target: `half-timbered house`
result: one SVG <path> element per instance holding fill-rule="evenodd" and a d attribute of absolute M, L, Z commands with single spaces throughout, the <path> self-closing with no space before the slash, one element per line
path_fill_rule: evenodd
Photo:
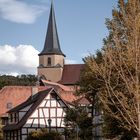
<path fill-rule="evenodd" d="M 8 111 L 9 117 L 9 123 L 3 128 L 4 132 L 4 139 L 7 140 L 25 140 L 30 132 L 34 130 L 37 130 L 41 128 L 51 128 L 51 129 L 59 132 L 63 132 L 65 127 L 64 122 L 65 113 L 66 109 L 70 107 L 73 104 L 69 104 L 71 101 L 75 99 L 74 95 L 72 100 L 68 99 L 65 95 L 67 93 L 65 93 L 61 95 L 53 88 L 49 88 L 49 89 L 42 91 L 39 92 L 32 96 L 31 96 L 24 102 L 18 106 Z"/>
<path fill-rule="evenodd" d="M 39 79 L 44 78 L 44 80 L 39 80 L 38 82 L 42 82 L 45 89 L 40 91 L 35 94 L 33 94 L 29 89 L 32 89 L 32 87 L 28 87 L 29 92 L 25 91 L 23 93 L 26 97 L 30 97 L 26 100 L 24 98 L 23 103 L 16 97 L 16 94 L 22 92 L 22 90 L 14 94 L 11 97 L 12 101 L 14 99 L 18 101 L 16 108 L 15 105 L 10 108 L 6 109 L 1 112 L 5 114 L 8 109 L 9 121 L 7 125 L 3 128 L 4 132 L 4 140 L 25 140 L 30 132 L 34 130 L 37 130 L 41 128 L 50 128 L 59 132 L 63 132 L 65 127 L 64 123 L 65 111 L 67 108 L 72 107 L 74 103 L 78 103 L 82 106 L 91 104 L 85 99 L 83 97 L 78 100 L 76 96 L 73 94 L 78 87 L 77 84 L 80 78 L 80 74 L 82 69 L 84 68 L 84 64 L 65 64 L 65 54 L 61 50 L 59 42 L 57 30 L 54 9 L 52 2 L 51 6 L 47 32 L 43 50 L 40 52 L 39 57 L 38 75 Z M 51 85 L 52 88 L 45 88 Z M 8 92 L 11 93 L 11 91 Z M 6 99 L 9 100 L 9 98 Z"/>

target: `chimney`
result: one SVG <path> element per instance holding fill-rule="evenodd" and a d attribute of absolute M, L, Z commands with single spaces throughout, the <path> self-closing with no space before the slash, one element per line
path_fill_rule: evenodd
<path fill-rule="evenodd" d="M 38 87 L 37 86 L 33 86 L 32 89 L 32 96 L 36 94 L 37 92 L 38 94 Z"/>

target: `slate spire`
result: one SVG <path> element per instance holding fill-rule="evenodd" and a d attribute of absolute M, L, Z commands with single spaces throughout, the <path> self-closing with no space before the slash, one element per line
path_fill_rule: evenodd
<path fill-rule="evenodd" d="M 61 50 L 60 46 L 59 41 L 57 30 L 56 22 L 55 18 L 55 14 L 54 9 L 53 2 L 51 2 L 51 6 L 49 18 L 47 33 L 46 35 L 44 47 L 42 51 L 39 55 L 53 55 L 51 54 L 61 55 L 65 56 Z"/>

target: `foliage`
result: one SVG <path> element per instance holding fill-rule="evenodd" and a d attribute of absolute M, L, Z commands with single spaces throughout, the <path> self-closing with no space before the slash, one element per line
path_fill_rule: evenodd
<path fill-rule="evenodd" d="M 85 93 L 87 94 L 85 95 L 89 95 L 87 97 L 91 99 L 89 100 L 94 100 L 94 98 L 99 89 L 102 84 L 102 81 L 99 81 L 99 79 L 97 75 L 96 74 L 89 65 L 89 63 L 93 63 L 91 62 L 95 61 L 99 64 L 102 63 L 102 52 L 98 50 L 96 53 L 96 56 L 95 56 L 91 54 L 83 59 L 83 60 L 85 64 L 85 66 L 81 73 L 80 78 L 80 83 L 79 81 L 80 88 L 78 92 L 77 91 L 78 95 Z"/>
<path fill-rule="evenodd" d="M 66 127 L 65 134 L 68 138 L 68 140 L 72 140 L 77 139 L 77 137 L 81 139 L 79 140 L 88 140 L 92 139 L 92 118 L 88 116 L 87 109 L 86 107 L 79 107 L 77 106 L 76 108 L 72 108 L 67 110 L 66 112 L 65 121 L 64 119 Z"/>
<path fill-rule="evenodd" d="M 2 129 L 3 125 L 2 127 L 2 122 L 0 118 L 0 140 L 3 140 L 3 133 Z"/>
<path fill-rule="evenodd" d="M 52 131 L 49 133 L 47 129 L 43 129 L 36 131 L 32 131 L 29 135 L 27 139 L 28 140 L 65 140 L 63 138 L 58 132 Z"/>
<path fill-rule="evenodd" d="M 96 70 L 97 74 L 101 76 L 105 84 L 100 91 L 100 99 L 102 102 L 104 109 L 108 116 L 109 116 L 118 123 L 118 127 L 126 133 L 130 132 L 136 135 L 140 135 L 138 122 L 140 121 L 138 116 L 139 112 L 139 88 L 140 84 L 139 80 L 140 76 L 139 70 L 140 66 L 140 61 L 139 57 L 140 53 L 139 39 L 140 33 L 140 1 L 136 0 L 131 0 L 126 1 L 122 0 L 119 0 L 118 9 L 119 10 L 113 9 L 113 19 L 107 21 L 107 25 L 110 32 L 110 36 L 105 40 L 103 64 L 96 66 Z"/>
<path fill-rule="evenodd" d="M 118 121 L 114 118 L 109 116 L 108 114 L 104 114 L 103 118 L 104 120 L 103 131 L 104 137 L 108 138 L 109 139 L 115 138 L 119 136 L 120 140 L 132 140 L 135 136 L 135 134 L 133 130 L 132 131 L 128 131 L 128 130 L 121 127 L 120 129 L 119 125 L 120 127 L 119 121 Z"/>
<path fill-rule="evenodd" d="M 35 75 L 22 75 L 18 76 L 14 77 L 16 76 L 6 75 L 1 75 L 0 78 L 0 89 L 5 86 L 9 86 L 8 85 L 12 86 L 16 85 L 17 87 L 18 85 L 25 86 L 32 86 L 36 84 L 37 78 Z"/>
<path fill-rule="evenodd" d="M 103 83 L 101 79 L 100 80 L 97 74 L 96 76 L 96 73 L 92 70 L 92 66 L 91 68 L 89 64 L 90 63 L 92 64 L 94 60 L 98 64 L 102 63 L 103 60 L 102 59 L 103 55 L 102 57 L 102 52 L 98 50 L 96 53 L 96 56 L 95 56 L 91 54 L 83 59 L 83 60 L 85 64 L 85 66 L 81 73 L 80 78 L 79 85 L 80 87 L 78 91 L 77 92 L 78 95 L 84 94 L 85 97 L 91 101 L 92 107 L 92 116 L 93 118 L 93 114 L 95 102 L 97 97 L 96 95 L 98 92 L 101 86 L 103 86 Z"/>
<path fill-rule="evenodd" d="M 104 119 L 106 131 L 105 133 L 107 137 L 114 137 L 117 135 L 122 135 L 123 139 L 128 139 L 128 136 L 132 137 L 136 136 L 140 137 L 140 102 L 139 104 L 140 98 L 140 39 L 140 0 L 119 0 L 118 4 L 118 8 L 113 10 L 112 15 L 113 17 L 110 21 L 108 18 L 106 23 L 109 31 L 109 35 L 104 41 L 104 46 L 101 52 L 101 60 L 100 64 L 97 60 L 98 56 L 91 56 L 87 57 L 85 62 L 87 71 L 85 69 L 83 77 L 85 83 L 80 84 L 88 91 L 93 90 L 92 94 L 96 94 L 99 98 L 101 104 L 104 111 Z M 91 81 L 85 81 L 89 79 Z M 116 128 L 118 128 L 116 132 Z"/>

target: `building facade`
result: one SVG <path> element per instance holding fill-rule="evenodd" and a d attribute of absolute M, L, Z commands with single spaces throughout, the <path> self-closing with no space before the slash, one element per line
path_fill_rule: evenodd
<path fill-rule="evenodd" d="M 9 117 L 9 121 L 7 125 L 3 128 L 4 132 L 4 140 L 25 140 L 30 132 L 42 128 L 46 128 L 57 131 L 58 132 L 64 132 L 65 125 L 64 124 L 65 111 L 72 105 L 68 104 L 67 99 L 65 96 L 61 96 L 54 88 L 49 88 L 45 90 L 39 92 L 34 95 L 30 96 L 27 100 L 18 106 L 17 106 L 9 111 L 8 110 Z M 48 122 L 51 121 L 50 123 Z"/>

